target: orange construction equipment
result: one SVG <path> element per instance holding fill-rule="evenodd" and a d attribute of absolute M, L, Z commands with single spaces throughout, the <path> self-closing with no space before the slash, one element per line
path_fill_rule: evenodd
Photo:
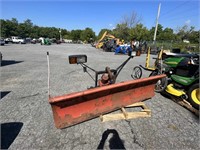
<path fill-rule="evenodd" d="M 60 96 L 54 97 L 49 97 L 49 102 L 52 108 L 55 125 L 58 128 L 63 128 L 71 126 L 91 119 L 110 112 L 121 108 L 134 103 L 143 101 L 152 97 L 155 95 L 154 90 L 155 85 L 157 81 L 166 76 L 164 75 L 151 76 L 152 77 L 135 80 L 132 80 L 105 86 L 93 88 L 88 90 L 68 94 Z"/>
<path fill-rule="evenodd" d="M 123 44 L 123 41 L 119 41 L 121 40 L 117 38 L 111 34 L 107 33 L 107 32 L 106 30 L 100 39 L 99 39 L 96 45 L 96 48 L 102 48 L 104 41 L 102 41 L 106 38 L 111 39 L 115 39 L 116 40 L 116 44 L 119 45 Z"/>

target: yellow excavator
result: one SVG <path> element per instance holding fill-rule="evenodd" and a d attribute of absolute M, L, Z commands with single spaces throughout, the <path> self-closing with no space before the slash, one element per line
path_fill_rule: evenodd
<path fill-rule="evenodd" d="M 96 45 L 96 48 L 102 48 L 105 41 L 105 39 L 115 39 L 116 40 L 116 44 L 119 45 L 123 44 L 123 41 L 119 41 L 121 40 L 112 35 L 108 33 L 107 32 L 106 30 L 100 39 L 99 39 Z"/>

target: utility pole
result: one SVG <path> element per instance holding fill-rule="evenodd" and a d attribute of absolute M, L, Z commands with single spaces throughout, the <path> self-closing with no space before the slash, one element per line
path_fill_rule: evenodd
<path fill-rule="evenodd" d="M 158 21 L 160 14 L 161 3 L 160 3 L 158 8 L 158 12 L 156 20 L 156 25 L 154 34 L 153 43 L 154 44 L 155 44 L 157 31 L 158 23 Z"/>
<path fill-rule="evenodd" d="M 61 29 L 59 29 L 60 37 L 60 42 L 62 40 L 61 31 Z"/>

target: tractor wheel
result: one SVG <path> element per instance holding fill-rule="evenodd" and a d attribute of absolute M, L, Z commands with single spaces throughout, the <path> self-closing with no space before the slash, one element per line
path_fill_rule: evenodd
<path fill-rule="evenodd" d="M 137 67 L 134 67 L 132 72 L 131 77 L 134 79 L 140 79 L 142 75 L 142 70 L 139 66 L 135 66 Z"/>
<path fill-rule="evenodd" d="M 157 81 L 157 83 L 156 83 L 154 91 L 158 93 L 159 93 L 163 92 L 166 88 L 168 84 L 168 82 L 167 77 L 165 77 Z M 155 76 L 161 74 L 158 70 L 156 71 L 152 71 L 152 73 L 148 76 L 150 77 L 151 76 Z"/>
<path fill-rule="evenodd" d="M 199 84 L 197 83 L 195 84 L 194 84 L 189 88 L 188 93 L 188 99 L 191 104 L 194 108 L 199 109 L 200 101 L 200 93 Z"/>

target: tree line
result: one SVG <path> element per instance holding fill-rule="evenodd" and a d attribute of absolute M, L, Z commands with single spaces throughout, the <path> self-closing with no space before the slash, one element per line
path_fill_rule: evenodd
<path fill-rule="evenodd" d="M 102 29 L 99 34 L 98 37 L 98 39 L 102 36 L 105 31 L 117 37 L 126 41 L 130 41 L 133 37 L 134 38 L 139 41 L 153 41 L 154 34 L 155 30 L 155 27 L 152 27 L 152 28 L 148 30 L 143 24 L 139 23 L 140 24 L 137 24 L 133 27 L 129 27 L 125 24 L 117 24 L 116 28 L 112 30 L 106 29 Z M 164 27 L 160 24 L 158 24 L 157 34 L 156 39 L 158 41 L 177 42 L 183 42 L 183 40 L 187 40 L 195 44 L 199 43 L 199 35 L 200 31 L 195 31 L 195 28 L 191 26 L 191 27 L 184 25 L 183 27 L 179 27 L 177 32 L 176 33 L 173 29 L 166 27 L 168 28 L 162 28 Z"/>
<path fill-rule="evenodd" d="M 29 19 L 25 20 L 23 23 L 19 23 L 17 19 L 15 18 L 10 19 L 12 20 L 6 20 L 0 19 L 1 25 L 1 37 L 8 38 L 12 36 L 18 36 L 22 38 L 35 38 L 37 39 L 41 37 L 48 38 L 53 38 L 60 39 L 60 33 L 63 39 L 70 39 L 74 41 L 79 41 L 77 40 L 85 41 L 89 42 L 92 39 L 96 40 L 95 32 L 90 28 L 89 27 L 84 29 L 85 30 L 73 30 L 69 31 L 65 29 L 53 27 L 41 27 L 33 24 L 31 20 Z"/>
<path fill-rule="evenodd" d="M 23 38 L 28 38 L 26 37 L 35 38 L 44 37 L 60 39 L 60 30 L 61 32 L 62 38 L 66 39 L 70 39 L 74 41 L 78 41 L 79 40 L 84 41 L 89 43 L 94 41 L 100 39 L 104 32 L 106 31 L 111 34 L 120 39 L 125 41 L 129 41 L 133 38 L 135 38 L 139 41 L 152 41 L 154 35 L 155 27 L 150 28 L 152 29 L 147 29 L 141 22 L 139 16 L 138 18 L 136 13 L 134 13 L 129 16 L 125 16 L 121 22 L 117 24 L 115 28 L 111 30 L 112 29 L 103 29 L 99 32 L 98 36 L 96 36 L 94 31 L 90 28 L 88 27 L 83 30 L 78 29 L 69 31 L 65 29 L 62 29 L 54 27 L 41 27 L 33 24 L 31 20 L 29 19 L 25 20 L 23 23 L 19 23 L 17 19 L 15 18 L 10 19 L 12 20 L 6 20 L 0 19 L 1 25 L 1 37 L 8 38 L 6 37 L 15 36 L 19 36 Z M 186 25 L 183 26 L 178 28 L 176 32 L 172 29 L 167 27 L 168 28 L 163 28 L 162 24 L 158 24 L 157 37 L 157 41 L 178 41 L 189 40 L 191 44 L 192 43 L 199 43 L 199 33 L 200 31 L 196 31 L 194 27 Z"/>

